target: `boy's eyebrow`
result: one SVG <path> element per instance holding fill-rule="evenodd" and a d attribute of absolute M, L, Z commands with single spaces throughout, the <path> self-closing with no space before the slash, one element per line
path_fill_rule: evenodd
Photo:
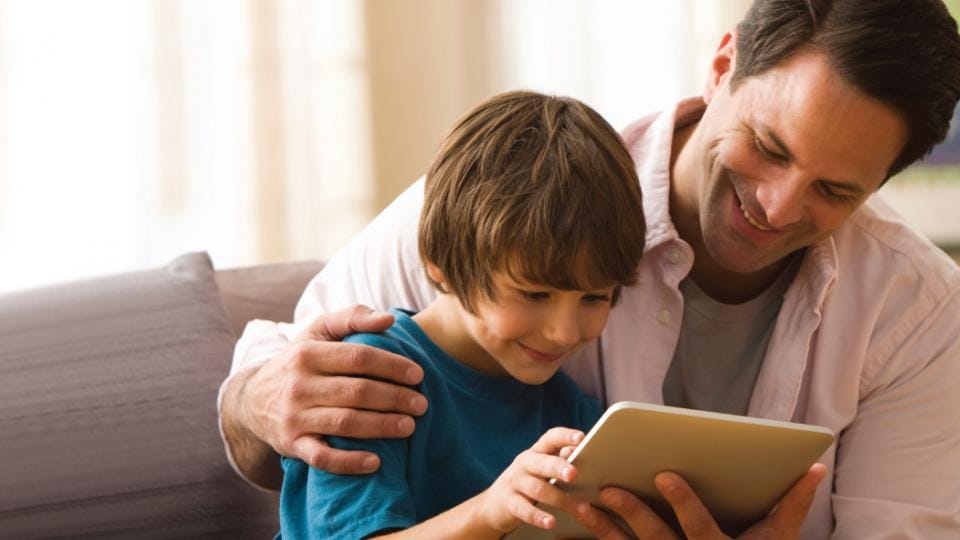
<path fill-rule="evenodd" d="M 776 133 L 773 129 L 762 122 L 758 124 L 760 128 L 767 137 L 771 139 L 783 156 L 789 160 L 793 160 L 793 155 L 788 147 Z M 864 188 L 857 184 L 849 182 L 820 178 L 819 181 L 834 188 L 849 192 L 852 196 L 862 196 L 865 192 Z"/>

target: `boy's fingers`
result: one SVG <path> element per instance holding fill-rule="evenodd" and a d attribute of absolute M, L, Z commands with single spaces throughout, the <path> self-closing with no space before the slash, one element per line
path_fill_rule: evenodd
<path fill-rule="evenodd" d="M 574 446 L 566 446 L 561 449 L 558 456 L 564 459 L 568 459 L 573 453 L 576 447 Z"/>
<path fill-rule="evenodd" d="M 312 436 L 303 436 L 296 440 L 292 445 L 295 457 L 300 459 L 312 467 L 336 474 L 368 474 L 376 471 L 380 465 L 380 460 L 377 455 L 369 452 L 353 451 L 348 451 L 332 448 L 321 440 Z"/>
<path fill-rule="evenodd" d="M 535 507 L 528 499 L 521 495 L 516 493 L 511 496 L 509 503 L 510 511 L 517 519 L 540 528 L 549 529 L 555 525 L 555 518 L 550 514 Z"/>
<path fill-rule="evenodd" d="M 557 487 L 542 479 L 530 476 L 525 476 L 518 479 L 514 486 L 517 491 L 533 501 L 546 504 L 562 510 L 568 513 L 572 514 L 576 513 L 579 502 L 568 494 Z"/>
<path fill-rule="evenodd" d="M 554 455 L 558 454 L 561 449 L 566 446 L 579 444 L 584 435 L 581 431 L 563 427 L 554 427 L 549 430 L 533 445 L 532 450 L 545 454 L 550 454 Z"/>
<path fill-rule="evenodd" d="M 566 460 L 556 456 L 538 453 L 534 451 L 526 451 L 520 455 L 521 465 L 526 472 L 531 475 L 547 479 L 556 478 L 568 483 L 572 481 L 576 475 L 576 468 Z"/>

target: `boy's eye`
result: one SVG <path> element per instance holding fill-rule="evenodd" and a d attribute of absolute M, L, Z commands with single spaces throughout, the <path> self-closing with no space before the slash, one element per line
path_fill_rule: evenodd
<path fill-rule="evenodd" d="M 607 303 L 611 302 L 611 296 L 604 294 L 588 294 L 583 296 L 582 300 L 587 303 L 595 304 L 600 303 Z"/>
<path fill-rule="evenodd" d="M 521 295 L 526 299 L 534 301 L 544 300 L 548 299 L 551 295 L 547 292 L 541 291 L 520 291 Z"/>

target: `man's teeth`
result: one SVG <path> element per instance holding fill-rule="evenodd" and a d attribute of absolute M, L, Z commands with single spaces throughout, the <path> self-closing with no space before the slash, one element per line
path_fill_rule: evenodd
<path fill-rule="evenodd" d="M 740 208 L 745 218 L 751 225 L 760 230 L 765 231 L 770 231 L 770 228 L 765 227 L 755 220 L 745 207 L 741 203 Z"/>

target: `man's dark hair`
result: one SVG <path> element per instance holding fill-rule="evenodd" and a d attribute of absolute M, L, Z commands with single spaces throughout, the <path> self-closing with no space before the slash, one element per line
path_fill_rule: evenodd
<path fill-rule="evenodd" d="M 735 90 L 740 82 L 774 67 L 801 50 L 824 52 L 834 68 L 848 82 L 866 94 L 886 104 L 902 115 L 909 129 L 909 140 L 888 171 L 888 178 L 925 156 L 946 137 L 956 104 L 960 95 L 960 40 L 956 23 L 941 0 L 756 0 L 738 26 L 736 67 L 731 81 L 731 89 Z"/>

